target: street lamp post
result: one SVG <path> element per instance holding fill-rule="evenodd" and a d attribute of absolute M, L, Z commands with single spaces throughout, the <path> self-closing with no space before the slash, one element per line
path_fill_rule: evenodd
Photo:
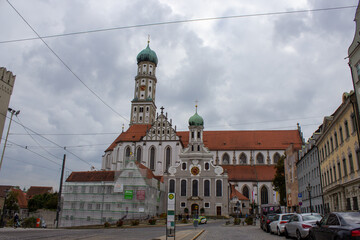
<path fill-rule="evenodd" d="M 17 111 L 10 108 L 8 108 L 8 110 L 11 114 L 10 120 L 7 132 L 7 135 L 6 136 L 4 145 L 1 158 L 0 163 L 0 171 L 1 169 L 2 164 L 5 151 L 6 146 L 9 133 L 12 120 L 14 113 L 16 117 L 20 112 L 19 110 Z"/>
<path fill-rule="evenodd" d="M 310 209 L 310 213 L 314 212 L 312 210 L 311 195 L 311 191 L 312 187 L 310 186 L 310 182 L 306 188 L 307 192 L 308 190 L 309 196 Z"/>

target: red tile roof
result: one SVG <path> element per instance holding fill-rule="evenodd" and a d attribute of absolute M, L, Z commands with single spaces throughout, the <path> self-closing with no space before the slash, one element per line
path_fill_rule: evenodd
<path fill-rule="evenodd" d="M 53 188 L 51 187 L 34 186 L 31 186 L 26 193 L 26 195 L 27 199 L 31 199 L 32 197 L 36 195 L 40 195 L 46 193 L 51 193 L 53 192 Z"/>
<path fill-rule="evenodd" d="M 229 181 L 272 181 L 275 175 L 276 171 L 275 166 L 271 165 L 225 165 L 221 166 L 227 171 Z"/>
<path fill-rule="evenodd" d="M 141 138 L 145 136 L 147 131 L 147 130 L 151 128 L 151 125 L 131 125 L 126 132 L 122 132 L 115 140 L 104 152 L 111 151 L 116 147 L 117 143 L 122 142 L 136 142 L 141 140 Z"/>
<path fill-rule="evenodd" d="M 140 163 L 135 162 L 138 167 L 139 167 L 140 171 L 143 175 L 145 177 L 149 179 L 152 179 L 153 178 L 161 182 L 164 182 L 163 176 L 157 176 L 153 174 L 153 171 L 148 168 L 144 165 Z"/>
<path fill-rule="evenodd" d="M 266 150 L 280 150 L 285 149 L 291 144 L 301 147 L 302 141 L 298 130 L 275 130 L 253 131 L 204 131 L 203 135 L 204 141 L 204 145 L 211 150 Z M 189 136 L 189 131 L 183 132 L 177 132 L 177 135 L 181 137 L 181 140 L 185 148 L 188 144 Z"/>
<path fill-rule="evenodd" d="M 243 200 L 248 201 L 250 200 L 238 191 L 236 190 L 234 185 L 231 185 L 231 189 L 230 198 L 231 199 L 235 197 L 239 198 L 237 199 L 239 200 Z"/>
<path fill-rule="evenodd" d="M 291 143 L 301 149 L 302 141 L 298 130 L 269 130 L 255 131 L 248 130 L 246 131 L 204 131 L 204 145 L 211 150 L 266 150 L 279 150 L 286 149 Z M 127 131 L 120 134 L 118 137 L 104 152 L 112 151 L 119 142 L 123 142 L 140 141 L 146 134 L 147 130 L 151 128 L 151 125 L 131 125 Z M 177 134 L 180 138 L 182 143 L 185 147 L 188 145 L 189 135 L 188 131 L 177 132 Z"/>
<path fill-rule="evenodd" d="M 26 209 L 28 205 L 28 204 L 25 193 L 22 190 L 18 189 L 14 189 L 14 188 L 10 191 L 17 193 L 17 198 L 19 207 L 22 209 Z"/>
<path fill-rule="evenodd" d="M 115 175 L 115 171 L 88 171 L 84 172 L 72 172 L 68 178 L 67 177 L 66 182 L 91 182 L 110 181 L 114 181 Z"/>

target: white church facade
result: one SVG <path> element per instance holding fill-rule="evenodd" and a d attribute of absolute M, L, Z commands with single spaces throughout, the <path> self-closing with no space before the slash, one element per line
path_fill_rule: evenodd
<path fill-rule="evenodd" d="M 243 201 L 241 206 L 245 213 L 251 210 L 250 203 L 258 205 L 268 203 L 276 203 L 280 200 L 272 186 L 272 182 L 275 172 L 274 166 L 290 145 L 298 147 L 302 146 L 302 135 L 300 129 L 296 130 L 239 131 L 203 131 L 204 122 L 201 126 L 201 132 L 193 127 L 189 118 L 189 131 L 177 131 L 162 106 L 160 113 L 156 113 L 156 69 L 158 65 L 158 59 L 156 53 L 148 46 L 137 55 L 137 74 L 135 78 L 134 98 L 131 102 L 131 115 L 129 128 L 121 133 L 106 150 L 102 158 L 102 171 L 122 171 L 131 158 L 150 169 L 155 176 L 160 176 L 165 181 L 166 191 L 175 191 L 179 197 L 187 191 L 179 208 L 190 210 L 189 201 L 194 198 L 198 207 L 206 207 L 211 215 L 228 215 L 234 213 L 236 200 Z M 217 178 L 221 179 L 223 192 L 222 198 L 212 198 L 205 188 L 205 181 L 212 179 L 210 186 L 216 186 Z M 210 194 L 216 196 L 216 189 L 211 187 Z M 186 190 L 182 190 L 181 185 L 186 179 Z M 195 171 L 193 167 L 197 167 L 200 171 L 195 175 L 191 170 Z M 175 185 L 170 184 L 170 180 L 175 180 Z M 209 170 L 204 170 L 206 162 Z M 194 192 L 193 187 L 199 189 Z M 186 157 L 186 153 L 191 155 Z M 221 206 L 221 210 L 217 207 Z"/>

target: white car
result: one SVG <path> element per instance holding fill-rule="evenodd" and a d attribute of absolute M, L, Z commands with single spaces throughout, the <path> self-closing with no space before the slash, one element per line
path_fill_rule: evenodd
<path fill-rule="evenodd" d="M 286 213 L 284 214 L 280 214 L 276 215 L 274 221 L 273 220 L 270 224 L 270 233 L 275 233 L 279 235 L 280 236 L 284 233 L 285 227 L 285 225 L 293 214 L 291 213 Z"/>

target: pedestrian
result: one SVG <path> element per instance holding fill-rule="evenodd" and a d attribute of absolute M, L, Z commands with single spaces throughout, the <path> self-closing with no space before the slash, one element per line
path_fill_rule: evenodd
<path fill-rule="evenodd" d="M 14 228 L 18 228 L 16 227 L 20 226 L 19 221 L 19 217 L 18 213 L 15 213 L 14 218 Z"/>

